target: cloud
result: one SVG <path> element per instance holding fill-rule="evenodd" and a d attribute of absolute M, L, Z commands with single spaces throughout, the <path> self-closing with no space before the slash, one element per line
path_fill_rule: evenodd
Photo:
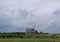
<path fill-rule="evenodd" d="M 60 10 L 60 6 L 58 5 L 60 5 L 60 1 L 58 0 L 0 0 L 0 31 L 4 32 L 2 31 L 10 32 L 13 31 L 11 32 L 16 31 L 25 31 L 25 28 L 29 27 L 33 27 L 37 29 L 39 31 L 50 32 L 49 29 L 56 29 L 55 28 L 54 26 L 58 26 L 56 28 L 58 30 L 59 28 L 58 24 L 59 24 L 60 22 L 59 23 L 57 22 L 60 21 L 59 18 L 60 16 L 59 17 L 60 12 L 59 8 Z M 53 30 L 51 31 L 54 32 Z M 56 25 L 55 23 L 56 21 Z M 7 30 L 8 31 L 6 31 L 6 30 Z"/>
<path fill-rule="evenodd" d="M 51 23 L 48 27 L 48 29 L 45 29 L 50 33 L 59 33 L 60 31 L 60 21 L 55 21 Z"/>
<path fill-rule="evenodd" d="M 55 10 L 54 15 L 59 16 L 60 16 L 60 9 L 56 9 L 58 10 Z"/>

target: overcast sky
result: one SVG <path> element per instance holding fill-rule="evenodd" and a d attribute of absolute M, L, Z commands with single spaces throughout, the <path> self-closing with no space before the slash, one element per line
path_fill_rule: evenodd
<path fill-rule="evenodd" d="M 52 33 L 60 33 L 60 0 L 0 0 L 0 32 L 20 32 L 25 31 L 26 28 L 35 28 L 39 31 L 47 32 Z"/>

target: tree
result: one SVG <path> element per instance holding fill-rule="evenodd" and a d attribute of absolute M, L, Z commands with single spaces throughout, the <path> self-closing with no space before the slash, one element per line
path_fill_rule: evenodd
<path fill-rule="evenodd" d="M 42 30 L 40 33 L 41 34 L 43 34 Z"/>
<path fill-rule="evenodd" d="M 35 33 L 38 34 L 38 31 L 36 29 Z"/>

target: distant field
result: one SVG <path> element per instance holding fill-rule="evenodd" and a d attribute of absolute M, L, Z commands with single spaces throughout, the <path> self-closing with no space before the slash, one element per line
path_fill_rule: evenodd
<path fill-rule="evenodd" d="M 0 38 L 0 42 L 60 42 L 60 39 L 43 39 L 45 38 L 41 39 L 37 39 L 33 38 L 35 39 L 31 38 L 33 39 L 29 38 L 26 39 L 22 38 L 24 39 L 16 38 L 2 38 L 1 40 Z"/>

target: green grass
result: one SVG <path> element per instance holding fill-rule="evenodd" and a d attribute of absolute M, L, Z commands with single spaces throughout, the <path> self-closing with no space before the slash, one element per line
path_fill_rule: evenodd
<path fill-rule="evenodd" d="M 48 38 L 44 39 L 46 38 L 41 39 L 31 38 L 22 39 L 18 38 L 6 38 L 4 39 L 3 37 L 1 40 L 0 38 L 0 42 L 60 42 L 60 39 L 46 39 Z"/>

